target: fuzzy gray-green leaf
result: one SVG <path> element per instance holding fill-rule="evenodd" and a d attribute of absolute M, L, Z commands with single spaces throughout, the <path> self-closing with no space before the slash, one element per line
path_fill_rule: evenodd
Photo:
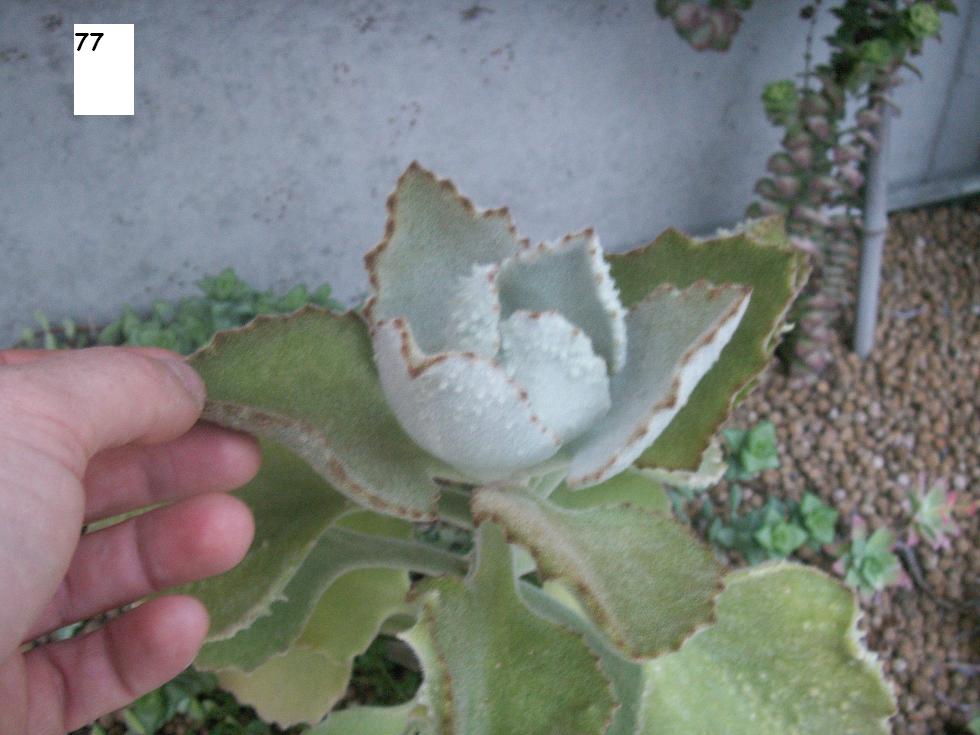
<path fill-rule="evenodd" d="M 499 489 L 480 488 L 473 500 L 474 518 L 501 523 L 511 541 L 529 549 L 537 563 L 540 576 L 546 579 L 558 579 L 575 591 L 597 624 L 626 655 L 637 659 L 653 657 L 676 647 L 699 626 L 711 621 L 714 598 L 719 588 L 721 569 L 710 550 L 695 540 L 690 531 L 665 515 L 625 505 L 574 510 L 565 509 L 517 488 Z"/>
<path fill-rule="evenodd" d="M 450 577 L 428 580 L 420 585 L 418 595 L 422 611 L 418 625 L 402 636 L 412 645 L 423 664 L 425 680 L 419 699 L 429 703 L 437 735 L 601 735 L 613 714 L 614 702 L 607 682 L 583 637 L 531 613 L 516 593 L 509 549 L 499 528 L 485 522 L 478 530 L 476 564 L 465 581 Z"/>
<path fill-rule="evenodd" d="M 888 732 L 887 719 L 894 711 L 894 699 L 877 666 L 859 640 L 856 623 L 859 611 L 853 594 L 835 580 L 811 568 L 786 563 L 756 567 L 729 575 L 717 603 L 717 623 L 691 637 L 679 651 L 644 664 L 647 677 L 640 734 L 731 735 L 883 735 Z"/>
<path fill-rule="evenodd" d="M 399 426 L 382 393 L 365 324 L 355 313 L 340 315 L 309 307 L 287 316 L 260 317 L 242 329 L 219 333 L 211 344 L 194 354 L 190 361 L 206 381 L 210 402 L 204 416 L 218 423 L 271 438 L 291 448 L 342 493 L 372 510 L 415 520 L 433 517 L 439 491 L 433 475 L 453 477 L 457 474 L 418 447 Z"/>

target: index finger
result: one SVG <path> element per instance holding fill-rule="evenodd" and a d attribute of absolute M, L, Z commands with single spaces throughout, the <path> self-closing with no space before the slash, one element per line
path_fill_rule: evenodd
<path fill-rule="evenodd" d="M 5 366 L 19 365 L 62 354 L 67 351 L 39 348 L 12 348 L 0 350 L 0 367 Z M 156 347 L 117 346 L 113 349 L 130 351 L 139 354 L 162 359 L 179 359 L 180 355 L 169 350 Z"/>
<path fill-rule="evenodd" d="M 17 439 L 49 454 L 56 452 L 80 477 L 89 458 L 100 450 L 133 442 L 153 443 L 172 439 L 185 433 L 197 420 L 203 405 L 205 389 L 200 377 L 176 354 L 161 350 L 151 357 L 144 351 L 107 347 L 49 353 L 41 358 L 34 353 L 0 368 L 0 423 Z"/>

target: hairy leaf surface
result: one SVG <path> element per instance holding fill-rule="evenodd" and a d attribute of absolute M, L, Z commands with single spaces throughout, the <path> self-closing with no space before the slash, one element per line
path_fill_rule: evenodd
<path fill-rule="evenodd" d="M 465 562 L 460 557 L 420 543 L 400 538 L 405 526 L 404 522 L 361 511 L 348 521 L 355 524 L 354 529 L 334 526 L 323 533 L 312 551 L 266 614 L 258 618 L 231 638 L 209 642 L 202 649 L 196 661 L 198 667 L 214 670 L 231 667 L 248 672 L 255 669 L 272 656 L 288 649 L 303 632 L 323 594 L 343 575 L 358 569 L 385 568 L 420 571 L 432 574 L 465 571 Z"/>
<path fill-rule="evenodd" d="M 661 483 L 637 468 L 629 468 L 600 484 L 581 489 L 570 489 L 564 484 L 559 485 L 548 497 L 553 503 L 568 509 L 582 509 L 603 506 L 628 504 L 638 508 L 643 508 L 666 515 L 671 514 L 671 502 Z"/>
<path fill-rule="evenodd" d="M 402 430 L 382 393 L 365 324 L 355 313 L 339 315 L 310 306 L 288 316 L 260 317 L 243 328 L 219 333 L 212 343 L 189 358 L 206 382 L 210 401 L 205 410 L 205 419 L 270 438 L 290 447 L 343 494 L 372 510 L 415 520 L 433 517 L 439 490 L 432 475 L 453 477 L 457 474 L 417 446 Z"/>
<path fill-rule="evenodd" d="M 355 707 L 334 713 L 324 723 L 307 731 L 306 735 L 414 735 L 427 731 L 421 730 L 409 729 L 410 724 L 425 712 L 416 702 L 409 702 L 403 705 L 388 707 Z"/>
<path fill-rule="evenodd" d="M 859 610 L 852 592 L 817 570 L 790 563 L 755 567 L 730 574 L 717 605 L 717 623 L 693 636 L 679 651 L 644 664 L 647 677 L 640 734 L 685 733 L 691 735 L 784 735 L 791 732 L 800 735 L 881 735 L 888 732 L 887 719 L 894 711 L 894 700 L 875 663 L 859 641 L 856 626 Z"/>
<path fill-rule="evenodd" d="M 662 283 L 684 288 L 700 279 L 715 283 L 735 283 L 751 286 L 753 294 L 746 313 L 718 361 L 695 388 L 688 401 L 650 448 L 645 451 L 638 462 L 643 466 L 696 470 L 702 454 L 735 400 L 771 360 L 786 312 L 806 280 L 809 272 L 804 253 L 790 247 L 779 219 L 757 221 L 736 235 L 699 242 L 671 228 L 648 246 L 623 254 L 608 255 L 611 271 L 625 305 L 630 308 Z"/>
<path fill-rule="evenodd" d="M 418 597 L 422 610 L 418 625 L 403 635 L 421 659 L 426 677 L 420 699 L 430 705 L 438 735 L 555 735 L 596 735 L 603 733 L 615 707 L 609 687 L 583 637 L 532 614 L 517 595 L 509 549 L 499 528 L 486 522 L 477 531 L 477 563 L 464 581 L 451 577 L 427 580 L 419 586 Z"/>
<path fill-rule="evenodd" d="M 326 528 L 344 512 L 351 508 L 350 502 L 310 469 L 308 465 L 291 452 L 272 442 L 264 441 L 262 445 L 263 461 L 257 476 L 236 494 L 249 505 L 255 519 L 255 536 L 248 554 L 238 566 L 219 576 L 184 586 L 179 591 L 198 597 L 208 608 L 211 622 L 208 640 L 227 639 L 249 625 L 258 617 L 267 614 L 274 601 L 280 597 L 289 580 L 314 548 Z"/>
<path fill-rule="evenodd" d="M 543 578 L 561 580 L 576 592 L 596 623 L 628 656 L 638 659 L 652 657 L 676 647 L 699 626 L 710 622 L 714 598 L 720 586 L 721 569 L 710 550 L 695 540 L 690 531 L 665 515 L 626 505 L 575 510 L 565 509 L 521 490 L 483 488 L 476 493 L 473 503 L 474 517 L 479 521 L 491 520 L 502 525 L 510 540 L 529 549 Z"/>

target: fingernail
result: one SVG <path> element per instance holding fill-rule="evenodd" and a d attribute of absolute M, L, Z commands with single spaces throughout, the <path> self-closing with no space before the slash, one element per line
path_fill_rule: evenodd
<path fill-rule="evenodd" d="M 203 381 L 196 371 L 192 367 L 182 360 L 161 359 L 160 362 L 164 364 L 177 378 L 184 387 L 195 399 L 200 406 L 204 404 L 206 393 L 206 389 Z"/>

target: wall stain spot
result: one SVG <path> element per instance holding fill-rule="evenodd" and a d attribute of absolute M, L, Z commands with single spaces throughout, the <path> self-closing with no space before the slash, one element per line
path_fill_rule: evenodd
<path fill-rule="evenodd" d="M 44 16 L 42 19 L 42 25 L 44 29 L 49 32 L 53 32 L 63 25 L 63 17 L 59 14 L 50 14 Z"/>
<path fill-rule="evenodd" d="M 27 59 L 29 54 L 15 47 L 8 47 L 0 50 L 0 63 L 4 63 L 20 61 Z"/>
<path fill-rule="evenodd" d="M 491 14 L 495 11 L 488 7 L 482 6 L 477 3 L 468 8 L 463 10 L 460 12 L 461 18 L 464 22 L 472 21 L 477 19 L 482 15 Z"/>

